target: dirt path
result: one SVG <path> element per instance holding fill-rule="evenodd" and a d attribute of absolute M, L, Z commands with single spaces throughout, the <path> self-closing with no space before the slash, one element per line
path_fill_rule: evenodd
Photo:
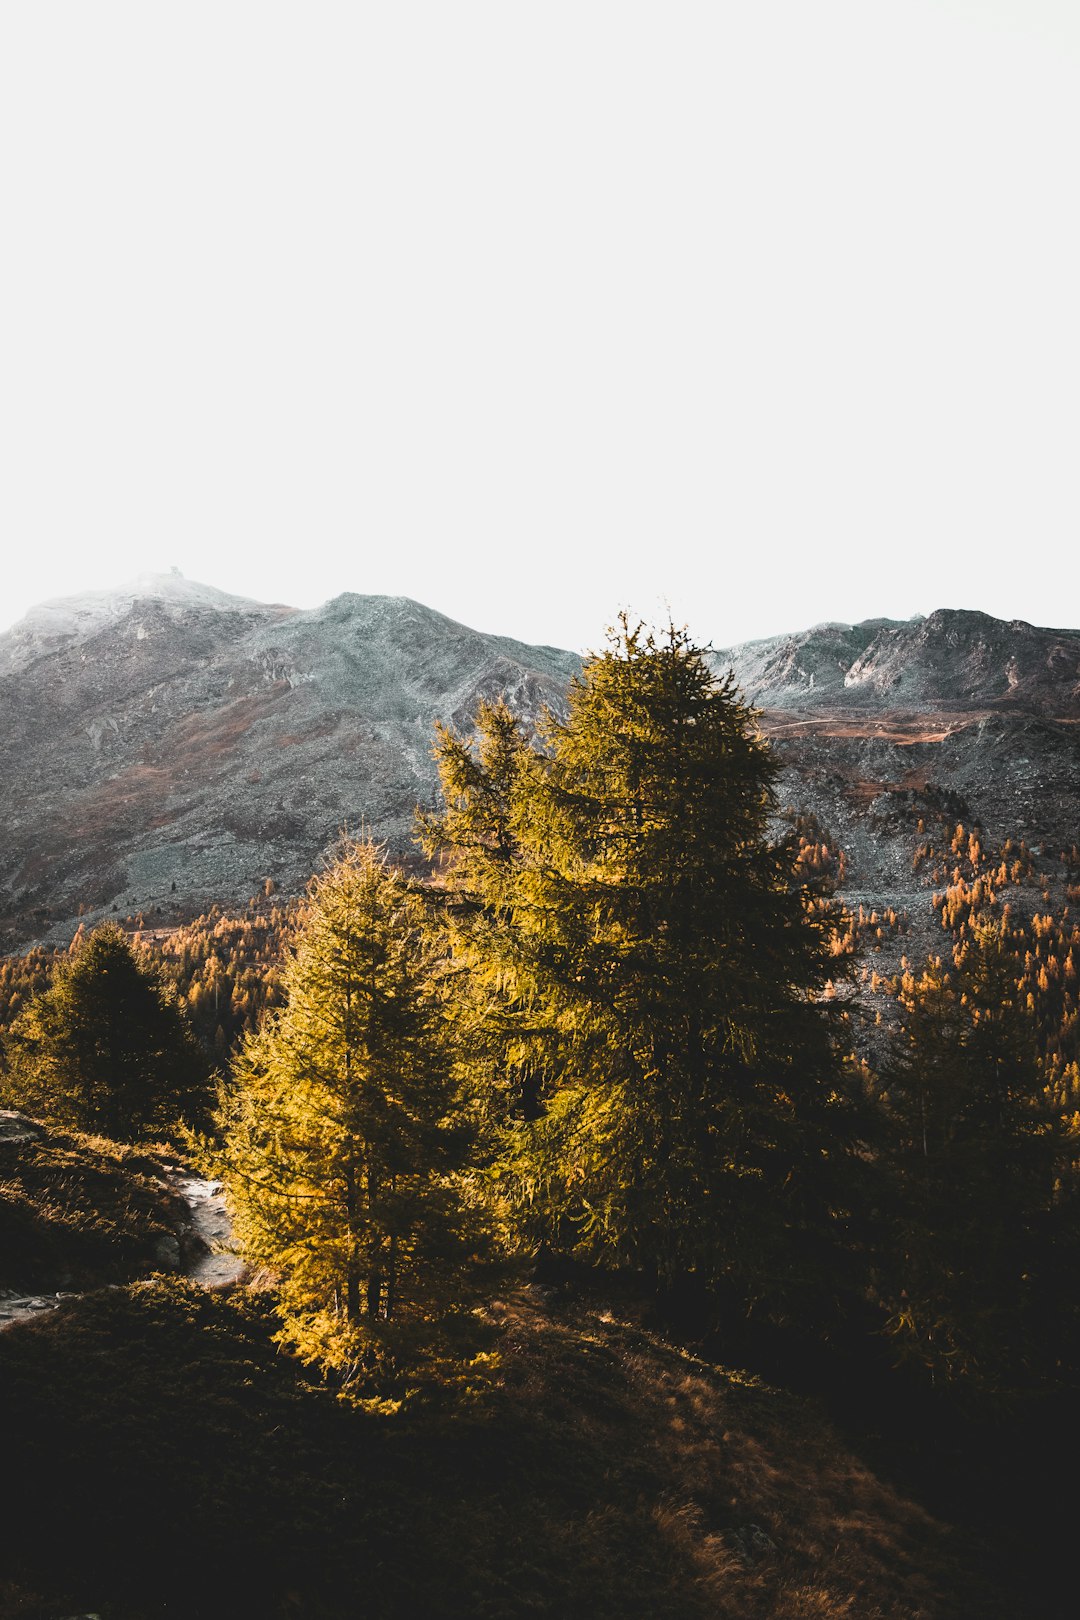
<path fill-rule="evenodd" d="M 232 1227 L 225 1199 L 223 1183 L 218 1180 L 206 1180 L 182 1169 L 170 1173 L 169 1181 L 187 1204 L 190 1212 L 192 1231 L 205 1247 L 206 1252 L 199 1254 L 183 1267 L 184 1274 L 208 1288 L 222 1288 L 232 1286 L 242 1280 L 246 1271 L 245 1262 L 232 1246 Z"/>
<path fill-rule="evenodd" d="M 162 1178 L 187 1204 L 190 1214 L 189 1226 L 177 1238 L 177 1253 L 189 1256 L 177 1266 L 162 1267 L 186 1276 L 208 1288 L 219 1289 L 233 1286 L 242 1280 L 246 1272 L 245 1262 L 231 1246 L 232 1231 L 222 1182 L 198 1177 L 180 1166 L 166 1166 Z M 0 1292 L 0 1330 L 31 1319 L 79 1296 L 77 1292 L 64 1292 L 26 1296 Z"/>

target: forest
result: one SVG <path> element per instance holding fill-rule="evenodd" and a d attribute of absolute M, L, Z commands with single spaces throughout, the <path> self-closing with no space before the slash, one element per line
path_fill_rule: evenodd
<path fill-rule="evenodd" d="M 0 1235 L 9 1254 L 81 1237 L 96 1286 L 46 1320 L 0 1335 L 0 1404 L 26 1489 L 15 1515 L 20 1551 L 0 1612 L 62 1616 L 69 1593 L 119 1620 L 140 1620 L 178 1593 L 185 1613 L 339 1614 L 1010 1615 L 1067 1613 L 1069 1500 L 1050 1485 L 1077 1428 L 1080 1171 L 1080 853 L 1061 851 L 1065 903 L 1036 888 L 1028 848 L 947 819 L 923 826 L 916 861 L 933 875 L 941 948 L 882 973 L 873 954 L 886 936 L 906 940 L 908 918 L 843 905 L 844 856 L 827 829 L 780 806 L 774 761 L 752 711 L 684 630 L 622 623 L 571 685 L 566 713 L 530 730 L 502 702 L 482 705 L 469 737 L 441 729 L 434 740 L 443 801 L 417 818 L 417 858 L 402 866 L 376 839 L 346 835 L 299 901 L 260 891 L 245 911 L 158 929 L 145 917 L 80 930 L 66 952 L 35 951 L 0 963 L 0 1105 L 43 1124 L 53 1145 L 0 1168 Z M 250 1286 L 215 1295 L 163 1274 L 146 1284 L 136 1232 L 169 1224 L 152 1176 L 155 1155 L 176 1157 L 223 1181 Z M 177 1526 L 205 1544 L 201 1580 L 177 1566 Z M 110 1270 L 109 1245 L 134 1244 L 127 1270 Z M 109 1485 L 84 1509 L 96 1467 Z M 56 1558 L 47 1531 L 72 1525 Z"/>

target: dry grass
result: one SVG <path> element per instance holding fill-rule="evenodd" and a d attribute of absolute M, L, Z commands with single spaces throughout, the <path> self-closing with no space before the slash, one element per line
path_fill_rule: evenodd
<path fill-rule="evenodd" d="M 183 1201 L 161 1184 L 159 1163 L 145 1151 L 77 1132 L 51 1130 L 32 1142 L 0 1143 L 0 1288 L 33 1294 L 87 1288 L 113 1282 L 125 1282 L 154 1269 L 155 1246 L 187 1218 Z"/>
<path fill-rule="evenodd" d="M 808 1402 L 693 1358 L 655 1336 L 583 1306 L 553 1307 L 534 1289 L 490 1308 L 499 1333 L 499 1378 L 466 1408 L 419 1407 L 391 1418 L 376 1418 L 305 1384 L 296 1367 L 273 1348 L 266 1301 L 161 1283 L 94 1296 L 0 1338 L 0 1430 L 22 1490 L 7 1523 L 20 1558 L 0 1616 L 36 1620 L 92 1611 L 109 1620 L 146 1620 L 158 1613 L 270 1620 L 521 1620 L 953 1620 L 1014 1620 L 1023 1610 L 989 1589 L 948 1530 L 872 1475 Z M 52 1605 L 26 1594 L 55 1593 Z"/>
<path fill-rule="evenodd" d="M 563 1526 L 567 1540 L 606 1545 L 623 1536 L 630 1570 L 643 1552 L 678 1575 L 678 1613 L 795 1620 L 856 1616 L 863 1620 L 925 1620 L 946 1615 L 1002 1613 L 992 1593 L 960 1566 L 949 1530 L 877 1478 L 848 1450 L 810 1403 L 698 1360 L 650 1335 L 595 1314 L 562 1316 L 521 1300 L 506 1308 L 505 1390 L 523 1411 L 539 1411 L 567 1436 L 564 1456 L 604 1456 L 611 1500 Z M 635 1479 L 642 1487 L 638 1506 L 632 1506 Z"/>

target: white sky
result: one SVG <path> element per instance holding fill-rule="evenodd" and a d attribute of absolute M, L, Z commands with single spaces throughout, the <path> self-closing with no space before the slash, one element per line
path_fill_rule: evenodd
<path fill-rule="evenodd" d="M 37 600 L 172 566 L 230 591 L 310 606 L 344 589 L 409 594 L 478 627 L 571 646 L 594 645 L 620 606 L 675 616 L 718 644 L 834 619 L 968 606 L 1045 623 L 1080 625 L 1080 12 L 1078 0 L 615 0 L 381 0 L 377 3 L 27 0 L 0 10 L 0 626 Z"/>

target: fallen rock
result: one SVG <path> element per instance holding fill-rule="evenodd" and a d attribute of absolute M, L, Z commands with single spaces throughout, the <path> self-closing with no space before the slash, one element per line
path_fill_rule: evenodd
<path fill-rule="evenodd" d="M 44 1128 L 38 1123 L 16 1110 L 0 1110 L 0 1144 L 18 1145 L 40 1139 L 44 1134 Z"/>
<path fill-rule="evenodd" d="M 183 1263 L 180 1242 L 175 1234 L 166 1234 L 158 1239 L 155 1246 L 155 1263 L 160 1270 L 167 1271 L 177 1271 L 181 1269 Z"/>
<path fill-rule="evenodd" d="M 727 1540 L 747 1564 L 754 1564 L 773 1554 L 777 1551 L 775 1542 L 756 1524 L 750 1524 L 727 1531 Z"/>

